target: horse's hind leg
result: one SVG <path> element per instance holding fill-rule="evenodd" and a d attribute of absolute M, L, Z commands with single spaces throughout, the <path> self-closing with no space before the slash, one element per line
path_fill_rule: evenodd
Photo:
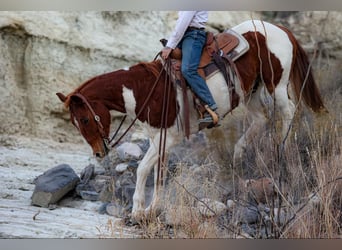
<path fill-rule="evenodd" d="M 246 131 L 241 137 L 235 145 L 234 150 L 234 154 L 233 159 L 235 164 L 239 158 L 240 160 L 242 156 L 246 149 L 247 145 L 250 145 L 252 141 L 261 131 L 264 128 L 267 121 L 267 115 L 264 111 L 264 103 L 261 97 L 261 91 L 265 91 L 263 87 L 259 87 L 256 92 L 251 95 L 245 103 L 249 116 L 252 120 L 250 125 Z"/>
<path fill-rule="evenodd" d="M 293 117 L 294 117 L 295 110 L 295 106 L 293 102 L 289 98 L 287 90 L 287 86 L 285 84 L 281 85 L 281 83 L 275 90 L 275 102 L 276 108 L 280 113 L 282 121 L 281 135 L 281 139 L 280 143 L 284 140 L 289 132 Z"/>

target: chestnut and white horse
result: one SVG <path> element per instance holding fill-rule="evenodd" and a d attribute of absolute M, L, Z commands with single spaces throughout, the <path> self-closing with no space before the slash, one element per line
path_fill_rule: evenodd
<path fill-rule="evenodd" d="M 183 96 L 178 87 L 168 85 L 168 111 L 166 117 L 162 118 L 165 88 L 166 73 L 162 70 L 163 66 L 159 59 L 151 62 L 137 64 L 126 70 L 120 70 L 94 77 L 83 84 L 66 96 L 61 93 L 56 93 L 60 99 L 69 110 L 71 115 L 71 120 L 92 148 L 95 156 L 102 158 L 108 153 L 108 140 L 110 129 L 110 110 L 115 110 L 123 113 L 137 120 L 142 126 L 150 139 L 150 147 L 138 167 L 135 193 L 133 199 L 132 217 L 138 220 L 155 208 L 158 200 L 158 186 L 155 182 L 154 193 L 151 203 L 146 209 L 144 189 L 147 177 L 154 165 L 155 181 L 156 181 L 158 156 L 160 137 L 164 134 L 159 131 L 167 129 L 165 141 L 165 150 L 179 142 L 184 138 L 184 132 L 180 127 L 184 124 L 183 117 Z M 253 119 L 250 126 L 235 145 L 235 157 L 240 156 L 253 137 L 267 121 L 263 108 L 261 93 L 267 90 L 270 96 L 275 98 L 276 109 L 282 118 L 282 132 L 284 136 L 294 115 L 296 100 L 291 100 L 288 93 L 288 87 L 291 83 L 298 99 L 301 93 L 303 102 L 315 112 L 325 110 L 324 106 L 312 74 L 307 56 L 303 49 L 290 31 L 283 27 L 256 20 L 248 20 L 232 28 L 236 32 L 244 36 L 250 47 L 246 53 L 235 61 L 236 68 L 240 77 L 234 79 L 235 88 L 240 97 L 240 104 L 245 105 L 247 110 Z M 222 74 L 218 73 L 206 80 L 218 106 L 218 114 L 223 117 L 231 110 L 228 89 Z M 190 101 L 190 133 L 198 132 L 197 115 L 194 104 Z M 189 98 L 192 93 L 188 92 Z"/>

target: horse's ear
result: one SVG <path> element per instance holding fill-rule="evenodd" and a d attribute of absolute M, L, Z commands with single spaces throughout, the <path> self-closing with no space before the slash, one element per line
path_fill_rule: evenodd
<path fill-rule="evenodd" d="M 67 99 L 65 95 L 61 93 L 56 93 L 56 94 L 63 103 L 67 100 L 65 99 Z"/>
<path fill-rule="evenodd" d="M 70 97 L 70 101 L 71 101 L 76 104 L 80 104 L 84 102 L 83 101 L 79 96 L 75 95 L 71 95 Z"/>

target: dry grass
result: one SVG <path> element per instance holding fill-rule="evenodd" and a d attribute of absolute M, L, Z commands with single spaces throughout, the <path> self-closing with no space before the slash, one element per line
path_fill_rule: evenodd
<path fill-rule="evenodd" d="M 327 108 L 331 112 L 327 115 L 315 115 L 304 107 L 297 112 L 290 135 L 286 141 L 286 146 L 283 150 L 276 142 L 278 126 L 275 118 L 275 124 L 270 124 L 267 130 L 250 145 L 241 164 L 233 166 L 232 162 L 233 146 L 232 141 L 236 141 L 241 130 L 242 122 L 238 113 L 220 129 L 208 133 L 214 143 L 210 145 L 211 150 L 200 166 L 189 167 L 189 164 L 179 164 L 175 176 L 169 184 L 169 188 L 165 196 L 161 215 L 141 225 L 144 238 L 297 238 L 341 238 L 342 228 L 342 118 L 340 111 L 342 107 L 342 71 L 341 64 L 336 66 L 323 65 L 315 65 L 321 68 L 317 75 L 317 81 Z M 273 180 L 277 195 L 267 200 L 266 205 L 271 211 L 268 216 L 263 216 L 263 211 L 259 210 L 261 219 L 254 226 L 254 234 L 247 234 L 241 227 L 242 223 L 236 223 L 234 211 L 227 216 L 228 212 L 222 215 L 204 216 L 199 214 L 196 206 L 201 198 L 205 197 L 226 203 L 228 199 L 232 199 L 242 206 L 252 206 L 241 185 L 241 179 L 268 177 Z"/>

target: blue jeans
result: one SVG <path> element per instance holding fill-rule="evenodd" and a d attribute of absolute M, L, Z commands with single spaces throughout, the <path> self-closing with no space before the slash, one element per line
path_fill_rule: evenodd
<path fill-rule="evenodd" d="M 178 46 L 182 49 L 182 62 L 181 71 L 184 77 L 196 95 L 206 104 L 213 110 L 217 110 L 217 107 L 213 97 L 204 79 L 197 72 L 200 61 L 202 50 L 206 42 L 206 32 L 203 30 L 192 30 L 190 31 L 186 31 L 181 41 Z"/>

